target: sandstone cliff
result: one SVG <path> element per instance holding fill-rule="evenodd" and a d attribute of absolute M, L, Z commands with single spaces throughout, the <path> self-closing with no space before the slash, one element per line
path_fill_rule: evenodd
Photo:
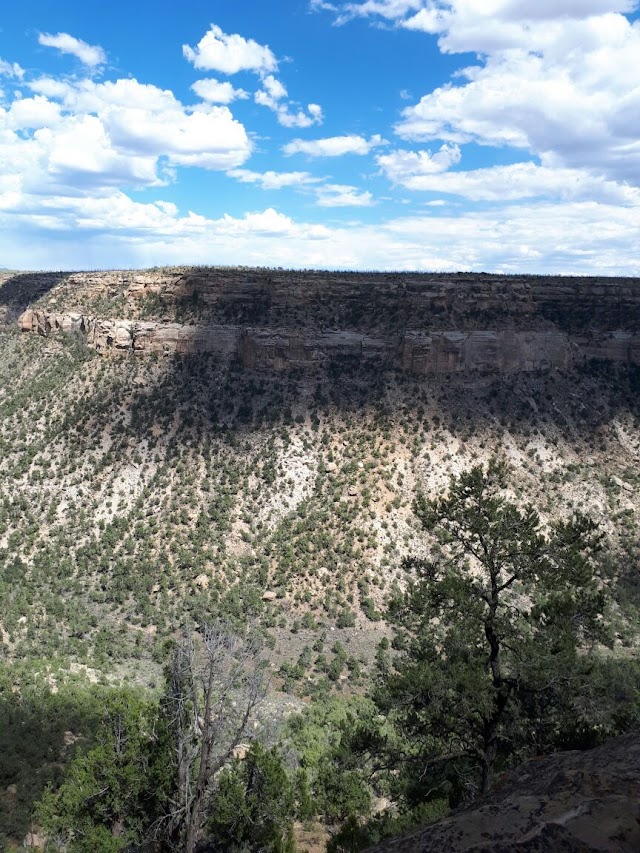
<path fill-rule="evenodd" d="M 233 269 L 168 269 L 151 271 L 57 274 L 21 274 L 6 277 L 0 289 L 0 303 L 13 308 L 22 331 L 45 336 L 60 331 L 83 336 L 87 344 L 101 353 L 211 353 L 226 357 L 234 356 L 251 368 L 277 370 L 326 364 L 331 361 L 348 359 L 378 368 L 399 368 L 419 375 L 476 372 L 506 374 L 550 368 L 566 368 L 590 358 L 640 364 L 640 280 L 630 279 L 576 279 L 474 275 L 352 274 Z"/>

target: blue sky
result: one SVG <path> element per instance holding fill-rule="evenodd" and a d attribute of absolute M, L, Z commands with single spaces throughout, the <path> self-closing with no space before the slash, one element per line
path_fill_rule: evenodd
<path fill-rule="evenodd" d="M 640 267 L 640 27 L 636 0 L 427 0 L 243 0 L 220 2 L 25 0 L 0 13 L 0 266 L 15 268 L 110 268 L 178 263 L 239 264 L 267 266 L 639 275 Z"/>

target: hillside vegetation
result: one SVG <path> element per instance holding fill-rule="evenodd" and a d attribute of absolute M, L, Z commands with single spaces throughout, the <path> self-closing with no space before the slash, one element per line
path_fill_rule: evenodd
<path fill-rule="evenodd" d="M 25 310 L 79 311 L 98 318 L 154 319 L 157 323 L 230 323 L 252 327 L 273 322 L 273 301 L 261 283 L 260 311 L 233 302 L 213 309 L 194 287 L 181 303 L 150 292 L 132 307 L 126 291 L 112 297 L 59 277 L 41 291 L 5 275 L 5 323 L 0 328 L 0 578 L 3 714 L 17 726 L 16 697 L 49 695 L 49 704 L 75 694 L 84 710 L 51 737 L 46 754 L 28 759 L 45 767 L 38 782 L 25 775 L 18 755 L 0 766 L 0 789 L 18 784 L 0 803 L 7 835 L 21 842 L 31 821 L 30 805 L 49 778 L 58 778 L 77 747 L 89 746 L 97 730 L 95 697 L 125 685 L 154 702 L 165 688 L 165 668 L 185 624 L 196 629 L 220 619 L 240 634 L 248 621 L 259 627 L 269 679 L 268 708 L 260 725 L 268 746 L 278 740 L 273 723 L 306 708 L 307 728 L 335 708 L 361 703 L 380 671 L 382 653 L 395 633 L 386 607 L 407 585 L 406 558 L 427 558 L 439 547 L 435 533 L 424 529 L 413 504 L 419 491 L 431 499 L 447 492 L 452 477 L 498 457 L 510 468 L 505 494 L 517 507 L 533 504 L 545 529 L 578 513 L 591 517 L 605 537 L 599 564 L 614 661 L 637 658 L 640 597 L 638 514 L 640 510 L 640 365 L 585 357 L 563 366 L 517 373 L 482 370 L 420 374 L 388 362 L 359 359 L 349 351 L 299 363 L 279 360 L 277 370 L 235 352 L 124 352 L 100 355 L 83 334 L 48 329 L 46 334 L 21 333 L 16 319 Z M 428 322 L 416 314 L 370 315 L 358 302 L 321 302 L 322 309 L 297 308 L 284 319 L 308 330 L 344 329 L 352 335 L 366 328 L 388 336 Z M 458 328 L 457 317 L 472 331 L 475 313 L 453 308 L 440 315 L 438 329 Z M 483 331 L 509 322 L 486 306 L 475 318 Z M 525 316 L 525 327 L 555 329 L 550 312 Z M 338 823 L 354 809 L 325 809 L 325 822 Z M 621 315 L 607 314 L 604 332 L 610 336 L 623 323 Z M 577 304 L 574 320 L 584 338 L 587 313 Z M 573 326 L 568 312 L 556 328 Z"/>

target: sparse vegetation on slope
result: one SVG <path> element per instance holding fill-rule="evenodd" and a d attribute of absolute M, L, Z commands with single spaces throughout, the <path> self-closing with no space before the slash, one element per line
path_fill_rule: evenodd
<path fill-rule="evenodd" d="M 613 660 L 636 657 L 639 603 L 637 513 L 640 508 L 637 462 L 640 451 L 640 370 L 635 366 L 594 360 L 575 367 L 509 375 L 466 373 L 455 376 L 426 376 L 345 356 L 276 371 L 249 366 L 235 356 L 206 353 L 97 355 L 80 336 L 19 334 L 14 320 L 35 294 L 15 281 L 2 303 L 10 308 L 0 334 L 0 639 L 7 679 L 19 697 L 30 679 L 59 689 L 80 672 L 106 689 L 127 683 L 151 692 L 162 690 L 169 647 L 185 623 L 202 625 L 219 616 L 240 630 L 249 616 L 260 623 L 272 678 L 272 712 L 279 719 L 304 705 L 358 697 L 395 652 L 384 648 L 392 633 L 387 611 L 388 600 L 406 588 L 405 557 L 425 558 L 432 545 L 412 507 L 418 489 L 431 499 L 444 491 L 450 479 L 498 454 L 512 465 L 508 495 L 518 508 L 532 502 L 545 528 L 580 513 L 592 517 L 607 538 L 600 569 L 610 592 Z M 119 317 L 130 310 L 127 294 L 97 294 L 55 276 L 36 300 L 57 310 L 82 309 Z M 290 313 L 323 328 L 336 322 L 385 327 L 385 314 L 361 314 L 357 301 L 342 305 L 320 299 L 317 317 L 303 306 Z M 286 300 L 245 314 L 215 315 L 217 321 L 260 323 L 289 310 Z M 343 780 L 327 780 L 322 797 L 354 804 L 361 788 L 343 790 Z M 214 309 L 190 294 L 179 319 L 194 322 Z M 135 304 L 150 317 L 176 319 L 154 294 Z M 6 824 L 17 842 L 29 827 L 25 817 Z M 324 813 L 326 820 L 342 819 L 350 812 L 330 803 Z M 408 319 L 399 313 L 388 326 L 401 329 Z M 462 317 L 444 306 L 438 318 Z M 8 770 L 0 782 L 5 789 L 15 777 Z"/>

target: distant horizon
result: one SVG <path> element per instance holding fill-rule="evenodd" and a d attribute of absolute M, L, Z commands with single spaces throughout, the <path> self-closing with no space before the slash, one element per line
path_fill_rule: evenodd
<path fill-rule="evenodd" d="M 189 257 L 195 264 L 353 270 L 460 271 L 491 270 L 493 275 L 640 276 L 640 0 L 481 0 L 243 0 L 231 5 L 199 0 L 180 5 L 158 2 L 79 4 L 73 0 L 26 0 L 5 9 L 0 30 L 0 264 L 18 270 L 138 268 L 176 264 Z"/>
<path fill-rule="evenodd" d="M 315 267 L 290 267 L 235 264 L 198 264 L 173 263 L 148 266 L 128 267 L 59 268 L 41 268 L 37 269 L 0 267 L 0 274 L 31 274 L 35 275 L 128 272 L 148 272 L 168 270 L 206 270 L 290 273 L 299 273 L 356 276 L 362 275 L 381 276 L 431 276 L 444 277 L 467 276 L 481 276 L 507 278 L 528 278 L 611 279 L 640 280 L 640 273 L 636 275 L 614 275 L 586 273 L 563 273 L 497 272 L 489 270 L 431 270 L 401 269 L 382 269 Z"/>

